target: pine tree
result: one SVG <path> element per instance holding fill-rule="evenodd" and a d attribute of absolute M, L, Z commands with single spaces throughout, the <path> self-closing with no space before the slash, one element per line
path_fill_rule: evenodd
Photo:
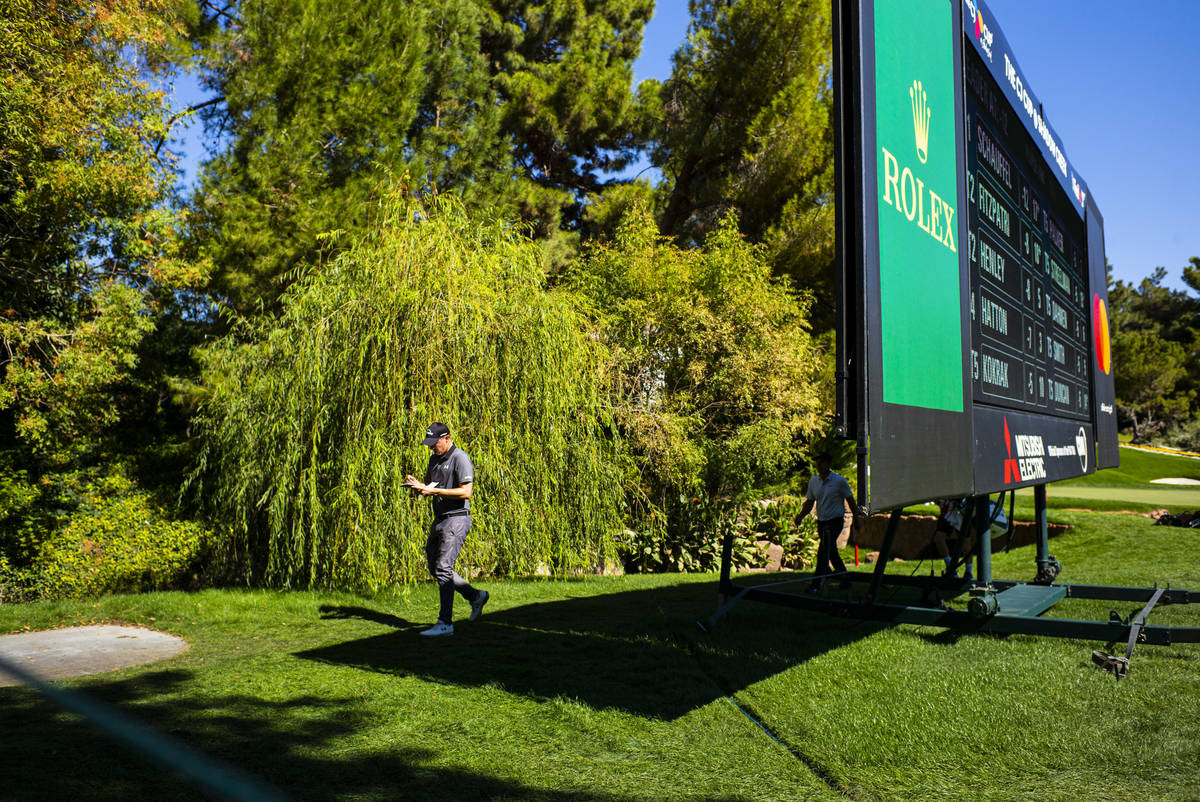
<path fill-rule="evenodd" d="M 413 193 L 456 192 L 471 208 L 496 207 L 531 224 L 538 235 L 549 239 L 577 226 L 582 194 L 602 185 L 601 171 L 620 167 L 633 145 L 636 110 L 630 90 L 631 67 L 651 5 L 648 0 L 531 3 L 448 0 L 436 4 L 391 0 L 359 7 L 329 0 L 245 0 L 225 16 L 205 50 L 207 83 L 223 101 L 207 110 L 210 127 L 229 143 L 210 163 L 195 199 L 197 244 L 217 265 L 214 289 L 242 313 L 273 306 L 295 268 L 315 261 L 322 232 L 359 227 L 383 183 L 404 179 Z"/>
<path fill-rule="evenodd" d="M 684 244 L 698 244 L 731 211 L 737 215 L 740 230 L 754 242 L 765 243 L 775 271 L 816 292 L 817 310 L 832 308 L 829 266 L 833 255 L 833 163 L 831 121 L 831 35 L 828 3 L 805 0 L 693 0 L 691 26 L 686 43 L 675 55 L 672 76 L 657 89 L 662 118 L 651 161 L 664 172 L 660 230 Z M 813 322 L 820 327 L 829 321 L 819 318 Z"/>

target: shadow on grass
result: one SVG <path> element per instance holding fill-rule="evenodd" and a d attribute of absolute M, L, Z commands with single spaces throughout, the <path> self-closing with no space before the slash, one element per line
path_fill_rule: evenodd
<path fill-rule="evenodd" d="M 572 699 L 599 710 L 615 709 L 652 719 L 671 720 L 787 669 L 882 629 L 883 625 L 845 620 L 746 602 L 735 609 L 712 634 L 700 634 L 694 621 L 714 608 L 715 584 L 685 583 L 677 586 L 573 598 L 500 610 L 503 600 L 496 594 L 486 614 L 475 623 L 459 622 L 452 637 L 423 638 L 415 627 L 369 637 L 297 653 L 305 659 L 462 686 L 492 686 L 536 700 Z M 322 607 L 324 618 L 356 616 L 379 622 L 388 615 L 366 608 Z"/>
<path fill-rule="evenodd" d="M 391 632 L 298 653 L 304 659 L 463 686 L 495 686 L 534 700 L 572 698 L 597 709 L 613 709 L 667 721 L 881 628 L 797 611 L 746 604 L 734 610 L 714 633 L 701 635 L 693 622 L 715 606 L 714 584 L 685 583 L 678 586 L 572 598 L 505 609 L 500 595 L 480 621 L 458 625 L 454 637 L 428 640 L 416 633 L 424 626 L 367 606 L 322 607 L 323 619 L 362 619 L 395 628 Z M 206 691 L 211 675 L 191 670 L 156 670 L 118 681 L 84 680 L 77 687 L 95 700 L 113 706 L 190 747 L 238 767 L 298 799 L 514 799 L 559 802 L 627 799 L 595 789 L 577 791 L 533 787 L 487 773 L 437 765 L 441 754 L 422 746 L 346 748 L 380 725 L 378 708 L 354 695 L 305 692 L 277 701 L 251 689 L 237 693 Z M 16 800 L 203 799 L 196 785 L 131 752 L 84 720 L 64 713 L 30 688 L 0 689 L 0 730 L 7 771 L 0 798 Z"/>
<path fill-rule="evenodd" d="M 428 766 L 438 755 L 425 748 L 399 748 L 348 756 L 338 746 L 379 722 L 358 698 L 325 698 L 311 694 L 276 702 L 247 694 L 208 696 L 196 693 L 197 676 L 189 671 L 160 671 L 117 682 L 98 683 L 85 689 L 90 698 L 118 708 L 196 750 L 247 771 L 294 799 L 508 799 L 580 802 L 585 799 L 618 800 L 623 798 L 590 791 L 586 793 L 539 789 L 487 775 Z M 0 693 L 0 730 L 7 769 L 0 795 L 4 800 L 179 800 L 210 799 L 193 783 L 130 751 L 84 720 L 65 713 L 32 689 L 14 686 Z"/>

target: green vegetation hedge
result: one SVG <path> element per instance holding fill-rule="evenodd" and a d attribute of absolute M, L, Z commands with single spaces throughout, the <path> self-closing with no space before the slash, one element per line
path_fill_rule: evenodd
<path fill-rule="evenodd" d="M 429 208 L 398 198 L 384 204 L 370 232 L 349 242 L 334 262 L 297 282 L 285 295 L 280 320 L 244 324 L 204 355 L 204 377 L 211 393 L 199 416 L 207 443 L 190 487 L 205 499 L 223 535 L 221 558 L 246 581 L 277 586 L 371 588 L 424 577 L 428 501 L 402 485 L 405 474 L 422 474 L 430 452 L 419 443 L 430 421 L 445 421 L 476 466 L 475 525 L 459 563 L 460 569 L 519 575 L 548 569 L 559 572 L 592 568 L 614 556 L 613 535 L 622 525 L 624 467 L 602 389 L 605 355 L 579 317 L 569 294 L 547 290 L 537 245 L 502 221 L 469 220 L 458 202 L 440 200 Z"/>
<path fill-rule="evenodd" d="M 808 322 L 812 296 L 773 276 L 762 249 L 743 240 L 732 216 L 726 216 L 699 249 L 682 249 L 660 235 L 649 212 L 636 206 L 622 218 L 612 243 L 592 243 L 567 277 L 587 305 L 598 340 L 608 346 L 616 422 L 638 463 L 639 475 L 630 497 L 630 531 L 626 537 L 626 568 L 632 570 L 706 570 L 718 564 L 722 535 L 755 530 L 759 508 L 748 504 L 794 476 L 812 442 L 827 426 L 825 399 L 832 397 L 832 361 L 828 344 L 813 336 Z M 735 564 L 754 564 L 753 538 L 736 539 Z"/>
<path fill-rule="evenodd" d="M 31 598 L 59 599 L 98 596 L 107 593 L 136 592 L 179 587 L 192 584 L 205 559 L 211 542 L 208 530 L 196 522 L 174 520 L 170 511 L 128 477 L 119 463 L 104 468 L 47 476 L 37 499 L 19 514 L 7 517 L 4 536 L 7 548 L 0 555 L 0 597 L 7 601 Z M 21 486 L 21 475 L 11 475 L 0 482 L 10 490 Z M 26 497 L 39 489 L 27 484 L 19 495 Z"/>

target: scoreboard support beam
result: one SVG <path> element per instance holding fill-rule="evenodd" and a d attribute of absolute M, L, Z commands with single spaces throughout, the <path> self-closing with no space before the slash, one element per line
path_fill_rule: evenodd
<path fill-rule="evenodd" d="M 975 526 L 977 534 L 977 582 L 985 588 L 991 587 L 992 581 L 991 546 L 991 510 L 988 496 L 980 496 L 975 499 Z"/>
<path fill-rule="evenodd" d="M 732 595 L 733 586 L 731 581 L 733 534 L 726 534 L 722 540 L 721 556 L 720 579 L 719 592 L 722 598 L 721 605 Z"/>
<path fill-rule="evenodd" d="M 1046 487 L 1044 484 L 1035 486 L 1035 512 L 1037 532 L 1037 552 L 1036 561 L 1039 577 L 1048 567 L 1048 532 L 1046 502 Z"/>
<path fill-rule="evenodd" d="M 1049 553 L 1048 538 L 1046 491 L 1046 485 L 1042 484 L 1035 486 L 1035 516 L 1037 531 L 1037 555 L 1036 559 L 1037 571 L 1035 582 L 1042 584 L 1050 584 L 1057 576 L 1061 569 L 1061 564 Z"/>
<path fill-rule="evenodd" d="M 886 574 L 903 509 L 892 510 L 875 568 L 870 572 L 852 571 L 835 574 L 853 588 L 866 584 L 865 592 L 841 591 L 832 596 L 828 585 L 820 594 L 814 593 L 813 581 L 828 577 L 815 575 L 797 576 L 749 585 L 735 584 L 732 573 L 732 534 L 722 539 L 718 608 L 709 618 L 696 620 L 701 631 L 708 633 L 741 601 L 753 601 L 852 619 L 942 627 L 961 633 L 1023 634 L 1128 643 L 1124 656 L 1093 650 L 1092 661 L 1119 679 L 1127 675 L 1134 644 L 1163 645 L 1200 642 L 1200 627 L 1156 626 L 1147 623 L 1151 611 L 1161 605 L 1200 603 L 1200 593 L 1174 588 L 1053 584 L 1053 578 L 1062 567 L 1048 552 L 1046 487 L 1035 485 L 1035 511 L 1038 528 L 1036 552 L 1037 578 L 1032 582 L 993 579 L 991 559 L 991 503 L 989 495 L 972 498 L 968 520 L 976 531 L 977 579 L 958 579 L 952 570 L 941 576 L 890 575 Z M 1138 603 L 1144 606 L 1123 618 L 1114 611 L 1107 621 L 1041 617 L 1044 613 L 1066 598 Z M 908 605 L 877 602 L 882 588 L 908 592 L 921 600 Z M 952 608 L 944 600 L 952 601 L 966 593 L 966 607 Z M 966 531 L 957 540 L 952 568 L 967 537 Z M 801 587 L 800 593 L 783 591 L 786 586 Z M 938 599 L 938 606 L 930 606 L 929 599 Z"/>
<path fill-rule="evenodd" d="M 866 604 L 873 604 L 878 595 L 878 591 L 883 581 L 886 567 L 890 561 L 902 509 L 896 509 L 891 513 L 885 534 L 885 538 L 878 555 L 866 599 Z"/>
<path fill-rule="evenodd" d="M 837 575 L 853 585 L 867 584 L 867 592 L 857 597 L 854 590 L 812 592 L 809 585 L 817 577 L 805 576 L 746 585 L 722 584 L 721 605 L 710 618 L 696 620 L 700 629 L 707 634 L 741 601 L 752 601 L 850 619 L 940 627 L 961 633 L 1023 634 L 1128 644 L 1123 658 L 1093 650 L 1093 661 L 1119 678 L 1127 675 L 1133 644 L 1162 645 L 1200 642 L 1200 627 L 1149 625 L 1148 617 L 1152 609 L 1171 604 L 1200 603 L 1200 593 L 1176 588 L 1050 584 L 997 580 L 987 585 L 951 577 L 899 575 L 881 576 L 880 562 L 873 573 L 850 571 Z M 1064 599 L 1089 599 L 1139 603 L 1141 609 L 1121 618 L 1114 610 L 1107 621 L 1044 617 L 1040 615 Z M 907 605 L 876 602 L 876 594 L 883 587 L 895 589 L 891 596 L 906 590 L 923 601 Z M 936 608 L 924 601 L 931 598 L 952 600 L 966 592 L 971 594 L 965 609 L 951 607 L 942 602 Z M 783 591 L 786 586 L 800 586 L 800 592 Z"/>

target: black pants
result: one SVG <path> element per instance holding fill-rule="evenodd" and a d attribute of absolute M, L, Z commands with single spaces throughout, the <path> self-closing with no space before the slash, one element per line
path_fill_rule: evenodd
<path fill-rule="evenodd" d="M 435 520 L 430 528 L 426 546 L 427 565 L 439 588 L 439 620 L 448 624 L 453 623 L 452 612 L 455 591 L 469 601 L 474 601 L 480 592 L 454 571 L 454 564 L 471 527 L 470 515 L 459 515 Z"/>
<path fill-rule="evenodd" d="M 845 572 L 846 568 L 837 548 L 837 540 L 844 527 L 844 517 L 840 517 L 833 519 L 818 521 L 817 526 L 819 539 L 817 552 L 815 576 L 825 576 L 835 571 Z"/>

